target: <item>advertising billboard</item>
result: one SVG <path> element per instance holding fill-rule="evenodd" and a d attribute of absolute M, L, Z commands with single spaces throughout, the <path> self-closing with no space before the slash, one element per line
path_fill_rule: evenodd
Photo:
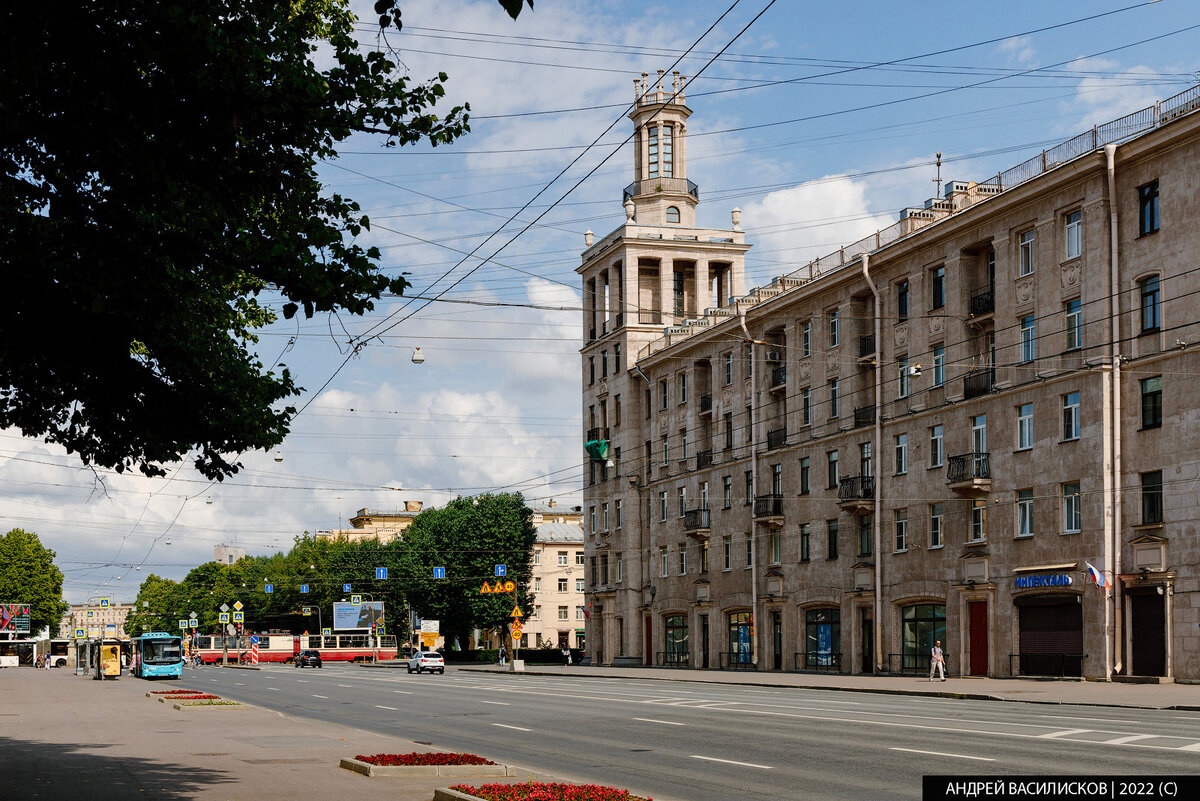
<path fill-rule="evenodd" d="M 338 631 L 360 631 L 369 632 L 373 618 L 377 622 L 382 622 L 384 618 L 384 601 L 367 601 L 361 604 L 334 602 L 333 607 L 333 630 Z"/>

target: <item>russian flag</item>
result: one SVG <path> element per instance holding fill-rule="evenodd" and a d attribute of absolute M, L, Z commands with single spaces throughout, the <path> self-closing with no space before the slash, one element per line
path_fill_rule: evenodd
<path fill-rule="evenodd" d="M 1108 582 L 1102 572 L 1098 570 L 1088 562 L 1084 561 L 1090 577 L 1098 587 L 1107 587 Z"/>

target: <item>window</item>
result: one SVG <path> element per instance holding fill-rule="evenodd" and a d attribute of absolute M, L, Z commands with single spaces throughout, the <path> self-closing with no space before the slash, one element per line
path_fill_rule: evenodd
<path fill-rule="evenodd" d="M 608 374 L 608 351 L 606 350 L 601 352 L 601 377 L 606 377 Z"/>
<path fill-rule="evenodd" d="M 728 352 L 722 355 L 723 375 L 723 385 L 728 386 L 732 384 L 733 380 L 733 356 L 732 352 Z"/>
<path fill-rule="evenodd" d="M 906 432 L 895 436 L 895 473 L 898 475 L 906 474 L 908 470 L 908 440 Z"/>
<path fill-rule="evenodd" d="M 560 593 L 565 593 L 569 591 L 569 584 L 568 579 L 564 578 L 560 578 L 557 582 L 557 591 Z"/>
<path fill-rule="evenodd" d="M 597 523 L 596 508 L 592 505 L 589 509 L 589 531 L 593 533 L 598 532 Z"/>
<path fill-rule="evenodd" d="M 944 345 L 939 344 L 932 347 L 933 372 L 933 386 L 942 386 L 945 382 L 945 349 Z"/>
<path fill-rule="evenodd" d="M 1159 190 L 1158 181 L 1156 180 L 1138 188 L 1139 210 L 1139 237 L 1159 231 L 1159 215 L 1158 202 Z"/>
<path fill-rule="evenodd" d="M 836 419 L 839 415 L 839 379 L 834 379 L 829 382 L 829 419 Z"/>
<path fill-rule="evenodd" d="M 1141 319 L 1141 333 L 1157 332 L 1161 326 L 1161 309 L 1160 278 L 1155 275 L 1142 279 L 1139 284 Z"/>
<path fill-rule="evenodd" d="M 687 403 L 688 391 L 687 373 L 682 373 L 677 376 L 677 382 L 679 398 L 679 403 L 682 404 Z"/>
<path fill-rule="evenodd" d="M 810 561 L 811 555 L 811 524 L 805 523 L 800 525 L 799 534 L 800 558 L 801 563 Z"/>
<path fill-rule="evenodd" d="M 1016 411 L 1016 433 L 1017 439 L 1016 450 L 1027 450 L 1033 448 L 1033 403 L 1027 403 L 1017 406 Z"/>
<path fill-rule="evenodd" d="M 799 390 L 801 426 L 807 426 L 811 424 L 811 392 L 810 388 L 806 387 Z"/>
<path fill-rule="evenodd" d="M 866 442 L 859 445 L 859 452 L 860 458 L 859 473 L 863 476 L 869 476 L 873 475 L 873 463 L 872 442 Z"/>
<path fill-rule="evenodd" d="M 535 550 L 533 554 L 533 561 L 534 565 L 541 565 L 541 550 Z"/>
<path fill-rule="evenodd" d="M 940 424 L 929 427 L 929 468 L 942 467 L 944 458 L 944 432 L 943 425 Z"/>
<path fill-rule="evenodd" d="M 1080 436 L 1080 393 L 1076 391 L 1062 396 L 1062 404 L 1063 440 L 1077 440 Z"/>
<path fill-rule="evenodd" d="M 1079 257 L 1082 252 L 1082 214 L 1081 209 L 1065 214 L 1065 259 L 1071 259 Z"/>
<path fill-rule="evenodd" d="M 907 509 L 898 509 L 894 513 L 895 551 L 900 552 L 907 551 Z"/>
<path fill-rule="evenodd" d="M 568 620 L 568 607 L 565 605 L 559 605 L 557 609 L 558 620 L 563 621 Z"/>
<path fill-rule="evenodd" d="M 731 570 L 732 536 L 724 536 L 722 541 L 723 553 L 723 570 L 727 571 Z"/>
<path fill-rule="evenodd" d="M 647 155 L 648 177 L 652 179 L 658 177 L 659 171 L 659 160 L 658 153 L 659 149 L 658 140 L 658 136 L 659 126 L 647 126 Z"/>
<path fill-rule="evenodd" d="M 661 459 L 660 464 L 665 467 L 668 465 L 669 457 L 669 444 L 668 435 L 662 435 L 660 440 L 661 448 Z"/>
<path fill-rule="evenodd" d="M 679 460 L 686 460 L 688 457 L 688 432 L 686 428 L 681 428 L 679 431 L 679 438 L 681 442 Z"/>
<path fill-rule="evenodd" d="M 804 495 L 809 494 L 811 490 L 810 481 L 810 457 L 802 457 L 799 461 L 799 494 Z"/>
<path fill-rule="evenodd" d="M 826 522 L 827 530 L 827 559 L 833 560 L 838 558 L 838 547 L 839 523 L 837 519 L 831 519 Z"/>
<path fill-rule="evenodd" d="M 1034 315 L 1025 315 L 1020 321 L 1021 346 L 1020 359 L 1022 363 L 1029 363 L 1034 361 L 1036 357 L 1035 332 L 1035 319 Z"/>
<path fill-rule="evenodd" d="M 668 547 L 664 545 L 659 548 L 660 564 L 660 577 L 668 577 Z"/>
<path fill-rule="evenodd" d="M 575 554 L 575 564 L 578 566 L 583 566 L 585 562 L 585 555 L 583 551 L 577 551 Z"/>
<path fill-rule="evenodd" d="M 745 504 L 748 505 L 752 503 L 753 499 L 753 472 L 748 470 L 744 474 L 745 500 Z"/>
<path fill-rule="evenodd" d="M 620 499 L 616 499 L 614 505 L 615 529 L 621 529 L 623 521 L 622 500 Z"/>
<path fill-rule="evenodd" d="M 985 541 L 987 538 L 987 500 L 982 498 L 972 500 L 971 517 L 970 541 L 975 542 Z"/>
<path fill-rule="evenodd" d="M 747 568 L 751 567 L 754 562 L 754 543 L 753 536 L 750 532 L 745 535 L 745 551 L 746 559 L 745 564 Z"/>
<path fill-rule="evenodd" d="M 614 361 L 613 370 L 614 374 L 619 373 L 621 369 L 621 344 L 614 344 Z"/>
<path fill-rule="evenodd" d="M 667 381 L 660 381 L 660 409 L 665 411 L 668 407 L 669 401 L 669 387 Z"/>
<path fill-rule="evenodd" d="M 1141 474 L 1141 518 L 1142 525 L 1152 525 L 1162 523 L 1164 519 L 1163 512 L 1163 478 L 1162 471 L 1153 471 Z"/>
<path fill-rule="evenodd" d="M 803 358 L 811 355 L 811 341 L 812 325 L 811 321 L 806 321 L 801 325 L 800 346 L 800 356 Z"/>
<path fill-rule="evenodd" d="M 614 427 L 621 425 L 622 408 L 621 395 L 617 393 L 614 397 L 614 405 L 613 409 L 614 413 L 614 419 L 613 423 Z"/>
<path fill-rule="evenodd" d="M 931 309 L 939 309 L 944 307 L 945 303 L 945 269 L 942 265 L 930 270 L 931 284 Z"/>
<path fill-rule="evenodd" d="M 1034 533 L 1033 522 L 1033 489 L 1021 489 L 1017 491 L 1016 502 L 1017 519 L 1016 524 L 1016 538 L 1032 537 Z"/>
<path fill-rule="evenodd" d="M 673 177 L 673 135 L 674 129 L 672 125 L 668 124 L 661 125 L 662 145 L 662 173 L 664 177 Z"/>
<path fill-rule="evenodd" d="M 1141 397 L 1141 425 L 1142 429 L 1160 427 L 1162 423 L 1162 376 L 1156 376 L 1149 378 L 1141 379 L 1140 383 Z"/>
<path fill-rule="evenodd" d="M 680 223 L 680 212 L 677 207 L 671 206 L 666 209 L 666 223 Z"/>
<path fill-rule="evenodd" d="M 569 552 L 565 551 L 557 551 L 557 566 L 567 566 L 568 562 Z"/>
<path fill-rule="evenodd" d="M 577 578 L 575 581 L 575 592 L 580 593 L 584 592 L 584 580 L 581 578 Z"/>
<path fill-rule="evenodd" d="M 1019 276 L 1026 276 L 1032 274 L 1035 268 L 1035 263 L 1034 259 L 1035 229 L 1029 229 L 1018 234 L 1019 260 Z"/>
<path fill-rule="evenodd" d="M 930 548 L 939 548 L 943 547 L 943 526 L 944 504 L 940 503 L 930 504 Z"/>
<path fill-rule="evenodd" d="M 771 493 L 777 496 L 781 496 L 783 491 L 782 482 L 782 464 L 774 464 L 770 466 L 771 476 Z"/>
<path fill-rule="evenodd" d="M 667 517 L 667 495 L 666 491 L 659 491 L 659 513 L 660 511 L 659 520 L 662 521 L 666 521 Z"/>
<path fill-rule="evenodd" d="M 839 452 L 835 450 L 827 452 L 827 487 L 832 488 L 836 488 L 838 484 L 838 470 Z"/>
<path fill-rule="evenodd" d="M 709 544 L 706 539 L 698 544 L 699 558 L 699 572 L 703 573 L 707 573 L 709 569 Z"/>
<path fill-rule="evenodd" d="M 733 435 L 734 431 L 733 422 L 733 414 L 730 412 L 726 412 L 723 417 L 724 423 L 724 450 L 731 450 L 733 447 Z"/>
<path fill-rule="evenodd" d="M 831 348 L 838 346 L 840 341 L 839 315 L 839 311 L 836 309 L 829 311 L 828 318 L 828 346 Z"/>
<path fill-rule="evenodd" d="M 541 592 L 541 577 L 534 577 L 534 592 Z"/>
<path fill-rule="evenodd" d="M 677 487 L 678 516 L 682 518 L 685 514 L 686 508 L 686 487 Z"/>
<path fill-rule="evenodd" d="M 772 564 L 781 564 L 782 560 L 782 533 L 777 530 L 773 530 L 770 536 L 770 559 Z"/>
<path fill-rule="evenodd" d="M 589 368 L 589 385 L 594 385 L 596 376 L 595 375 L 595 357 L 590 355 L 588 360 Z"/>
<path fill-rule="evenodd" d="M 707 481 L 702 481 L 699 485 L 699 508 L 704 509 L 709 509 L 709 485 Z"/>
<path fill-rule="evenodd" d="M 687 569 L 687 550 L 686 543 L 678 543 L 678 571 L 679 575 L 686 575 Z"/>
<path fill-rule="evenodd" d="M 1081 532 L 1080 484 L 1076 482 L 1062 484 L 1063 534 L 1072 534 Z"/>
<path fill-rule="evenodd" d="M 541 605 L 535 605 L 532 616 L 534 620 L 541 620 Z"/>
<path fill-rule="evenodd" d="M 609 503 L 602 504 L 602 522 L 604 531 L 609 531 Z M 561 563 L 565 565 L 565 562 Z"/>
<path fill-rule="evenodd" d="M 645 418 L 650 419 L 652 412 L 652 391 L 648 386 L 645 390 Z"/>
<path fill-rule="evenodd" d="M 896 294 L 897 306 L 896 311 L 898 321 L 907 320 L 909 315 L 909 282 L 905 280 L 900 282 L 896 286 Z"/>
<path fill-rule="evenodd" d="M 1076 350 L 1082 348 L 1083 344 L 1082 337 L 1082 317 L 1081 300 L 1077 298 L 1068 301 L 1064 304 L 1065 326 L 1065 350 Z"/>
<path fill-rule="evenodd" d="M 897 356 L 896 363 L 897 363 L 898 385 L 898 398 L 904 398 L 909 395 L 910 385 L 909 365 L 907 355 Z"/>
<path fill-rule="evenodd" d="M 859 551 L 859 556 L 870 556 L 873 552 L 873 516 L 870 514 L 863 514 L 858 517 Z"/>
<path fill-rule="evenodd" d="M 723 508 L 728 509 L 732 507 L 732 476 L 723 476 L 722 481 Z"/>

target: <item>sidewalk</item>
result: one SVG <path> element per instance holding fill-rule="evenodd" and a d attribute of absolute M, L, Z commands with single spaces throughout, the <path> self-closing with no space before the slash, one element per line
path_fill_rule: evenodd
<path fill-rule="evenodd" d="M 392 801 L 431 801 L 434 789 L 456 784 L 528 781 L 527 773 L 510 779 L 370 778 L 339 768 L 339 759 L 365 753 L 401 753 L 436 750 L 410 742 L 357 729 L 295 718 L 254 706 L 181 711 L 144 695 L 152 690 L 197 688 L 187 680 L 151 682 L 124 676 L 118 680 L 96 681 L 67 670 L 7 669 L 0 673 L 0 776 L 4 776 L 0 799 L 55 799 L 83 798 L 93 801 L 212 799 L 235 801 L 326 798 L 385 799 Z"/>
<path fill-rule="evenodd" d="M 757 671 L 731 671 L 641 667 L 593 667 L 527 664 L 523 675 L 567 675 L 640 680 L 656 680 L 838 690 L 1054 704 L 1098 705 L 1161 709 L 1200 710 L 1200 685 L 1178 684 L 1138 684 L 1073 680 L 1033 679 L 997 679 L 978 677 L 949 677 L 947 681 L 928 682 L 928 677 L 825 674 Z M 496 665 L 470 665 L 457 668 L 464 671 L 511 672 Z"/>

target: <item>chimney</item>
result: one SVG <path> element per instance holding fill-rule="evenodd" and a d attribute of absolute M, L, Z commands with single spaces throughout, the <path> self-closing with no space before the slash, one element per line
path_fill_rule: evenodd
<path fill-rule="evenodd" d="M 405 501 L 405 510 L 411 512 L 420 512 L 422 508 L 423 502 L 418 500 L 419 501 Z"/>
<path fill-rule="evenodd" d="M 555 508 L 556 506 L 556 500 L 554 499 L 549 499 L 548 504 L 549 508 Z"/>

